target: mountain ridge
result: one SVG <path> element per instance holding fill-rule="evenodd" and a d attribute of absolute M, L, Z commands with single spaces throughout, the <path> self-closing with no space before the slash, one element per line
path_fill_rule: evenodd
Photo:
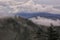
<path fill-rule="evenodd" d="M 22 13 L 18 13 L 15 15 L 20 16 L 24 18 L 28 18 L 26 19 L 30 18 L 39 16 L 42 17 L 50 19 L 55 19 L 53 20 L 60 19 L 60 14 L 55 14 L 44 12 L 35 12 L 31 13 L 23 12 Z"/>
<path fill-rule="evenodd" d="M 47 35 L 48 31 L 47 29 L 50 27 L 54 27 L 55 30 L 56 28 L 57 33 L 60 29 L 60 26 L 53 26 L 51 23 L 51 26 L 45 26 L 41 25 L 39 26 L 35 24 L 31 21 L 27 19 L 25 19 L 19 16 L 19 17 L 15 16 L 15 17 L 10 18 L 12 17 L 6 18 L 4 18 L 0 19 L 0 40 L 47 40 L 48 36 L 47 38 L 48 33 Z M 60 32 L 59 31 L 59 33 L 60 33 Z"/>

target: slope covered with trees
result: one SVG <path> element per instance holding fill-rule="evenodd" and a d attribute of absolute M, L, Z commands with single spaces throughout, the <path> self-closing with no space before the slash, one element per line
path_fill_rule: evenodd
<path fill-rule="evenodd" d="M 60 29 L 60 26 L 56 27 L 52 25 L 49 27 L 48 27 L 41 25 L 39 26 L 30 21 L 30 20 L 19 17 L 15 17 L 17 16 L 13 17 L 3 18 L 0 19 L 0 40 L 56 40 L 60 40 L 60 31 L 59 33 Z M 52 39 L 52 38 L 53 38 L 54 39 Z"/>

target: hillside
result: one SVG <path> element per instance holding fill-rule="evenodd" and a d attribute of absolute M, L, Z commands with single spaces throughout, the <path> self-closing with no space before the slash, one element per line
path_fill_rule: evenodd
<path fill-rule="evenodd" d="M 48 38 L 49 35 L 47 34 L 48 32 L 48 28 L 50 28 L 42 25 L 39 26 L 30 21 L 30 20 L 19 17 L 10 17 L 8 18 L 0 18 L 0 40 L 48 40 L 49 36 Z M 60 28 L 59 26 L 57 27 L 52 26 L 54 25 L 50 25 L 55 28 L 57 33 L 59 32 Z M 60 35 L 60 33 L 58 34 Z M 59 37 L 60 37 L 60 36 L 59 36 Z"/>

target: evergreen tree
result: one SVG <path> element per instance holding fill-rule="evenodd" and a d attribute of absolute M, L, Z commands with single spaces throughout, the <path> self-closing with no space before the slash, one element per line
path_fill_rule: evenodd
<path fill-rule="evenodd" d="M 40 40 L 42 35 L 41 35 L 43 31 L 42 29 L 38 27 L 38 29 L 36 33 L 36 37 L 34 37 L 38 39 L 36 40 Z"/>
<path fill-rule="evenodd" d="M 28 40 L 29 38 L 29 34 L 30 36 L 29 31 L 29 30 L 26 26 L 24 29 L 23 36 L 23 40 Z"/>
<path fill-rule="evenodd" d="M 53 29 L 55 28 L 51 25 L 48 29 L 48 40 L 57 40 L 59 36 L 57 32 L 55 32 L 57 31 Z"/>

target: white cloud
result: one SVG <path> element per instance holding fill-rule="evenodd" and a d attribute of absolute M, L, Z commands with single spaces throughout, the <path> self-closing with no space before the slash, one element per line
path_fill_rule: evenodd
<path fill-rule="evenodd" d="M 55 9 L 52 5 L 38 4 L 37 4 L 31 0 L 27 1 L 28 2 L 23 2 L 12 0 L 2 0 L 4 1 L 0 0 L 0 6 L 2 6 L 3 9 L 1 9 L 0 10 L 3 10 L 4 14 L 5 13 L 7 9 L 7 13 L 12 13 L 23 12 L 23 11 L 26 12 L 47 12 L 56 13 L 60 13 L 60 10 L 59 9 Z M 2 7 L 0 7 L 0 8 L 1 8 Z"/>
<path fill-rule="evenodd" d="M 51 26 L 51 22 L 54 26 L 60 26 L 60 20 L 57 19 L 57 20 L 48 19 L 43 17 L 37 17 L 37 20 L 34 16 L 34 18 L 29 18 L 29 20 L 30 20 L 34 23 L 40 25 Z"/>

